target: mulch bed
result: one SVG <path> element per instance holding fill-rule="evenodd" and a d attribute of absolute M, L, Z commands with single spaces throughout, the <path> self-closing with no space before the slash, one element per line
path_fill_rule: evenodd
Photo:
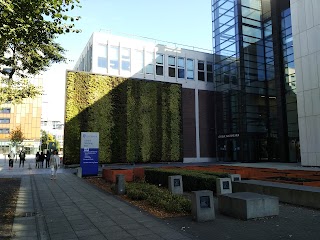
<path fill-rule="evenodd" d="M 18 198 L 18 194 L 20 186 L 21 179 L 17 179 L 11 178 L 10 179 L 0 178 L 0 239 L 11 239 L 11 232 L 15 214 L 16 204 Z"/>
<path fill-rule="evenodd" d="M 129 199 L 126 195 L 117 195 L 117 196 L 133 205 L 159 218 L 168 218 L 175 217 L 186 216 L 186 214 L 169 213 L 159 208 L 154 207 L 149 205 L 146 201 L 137 201 Z M 83 179 L 87 180 L 86 181 L 94 185 L 102 190 L 107 192 L 111 194 L 114 194 L 111 188 L 112 184 L 108 182 L 106 182 L 106 180 L 99 177 L 88 177 Z"/>

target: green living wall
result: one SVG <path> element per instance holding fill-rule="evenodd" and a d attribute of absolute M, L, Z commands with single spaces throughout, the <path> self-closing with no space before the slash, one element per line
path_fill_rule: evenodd
<path fill-rule="evenodd" d="M 74 164 L 79 163 L 80 157 L 80 136 L 81 132 L 99 132 L 100 140 L 99 163 L 140 162 L 178 161 L 182 160 L 182 128 L 181 105 L 181 85 L 152 81 L 147 81 L 139 79 L 127 79 L 118 77 L 78 72 L 67 72 L 66 91 L 66 108 L 65 123 L 64 146 L 64 160 L 66 164 Z"/>

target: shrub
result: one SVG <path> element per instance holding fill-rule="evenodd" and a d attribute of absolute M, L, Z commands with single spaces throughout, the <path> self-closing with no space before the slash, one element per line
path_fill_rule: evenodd
<path fill-rule="evenodd" d="M 168 187 L 168 177 L 174 175 L 181 175 L 183 180 L 183 185 L 184 191 L 210 190 L 216 193 L 216 179 L 229 176 L 225 173 L 220 173 L 205 171 L 188 170 L 182 169 L 155 169 L 151 168 L 149 169 L 145 169 L 145 178 L 146 182 L 153 184 L 159 185 L 159 184 L 165 187 Z"/>
<path fill-rule="evenodd" d="M 133 200 L 143 200 L 147 201 L 151 205 L 162 209 L 167 212 L 174 213 L 191 213 L 191 204 L 190 200 L 182 196 L 178 195 L 174 195 L 167 190 L 147 183 L 130 183 L 126 185 L 127 196 Z"/>

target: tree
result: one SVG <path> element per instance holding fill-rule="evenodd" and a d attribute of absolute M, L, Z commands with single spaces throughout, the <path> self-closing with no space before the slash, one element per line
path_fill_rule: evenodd
<path fill-rule="evenodd" d="M 45 132 L 47 131 L 41 130 L 41 150 L 47 149 L 49 144 L 49 142 L 54 142 L 57 149 L 60 149 L 60 144 L 52 134 Z"/>
<path fill-rule="evenodd" d="M 25 138 L 22 131 L 20 126 L 18 127 L 17 127 L 13 130 L 10 132 L 10 140 L 13 146 L 19 146 L 25 139 Z"/>
<path fill-rule="evenodd" d="M 79 6 L 79 0 L 21 0 L 17 1 L 9 0 L 0 0 L 0 66 L 6 66 L 1 71 L 2 74 L 8 77 L 7 83 L 2 82 L 2 88 L 5 84 L 12 91 L 5 91 L 0 99 L 16 99 L 28 97 L 34 97 L 41 93 L 33 88 L 28 88 L 31 84 L 26 85 L 14 83 L 13 76 L 18 76 L 20 79 L 38 74 L 42 71 L 44 71 L 53 63 L 62 62 L 66 60 L 63 55 L 65 51 L 61 45 L 55 42 L 58 35 L 73 32 L 80 32 L 75 28 L 74 21 L 78 21 L 80 17 L 68 16 L 68 12 Z M 19 94 L 14 98 L 16 92 L 22 91 L 27 92 L 23 95 Z M 17 84 L 20 87 L 16 88 Z"/>

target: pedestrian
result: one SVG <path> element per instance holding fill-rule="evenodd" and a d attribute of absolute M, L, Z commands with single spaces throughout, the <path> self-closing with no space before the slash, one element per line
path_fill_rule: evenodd
<path fill-rule="evenodd" d="M 51 150 L 52 149 L 48 150 L 47 149 L 46 158 L 46 167 L 47 169 L 50 165 L 49 162 L 50 162 Z"/>
<path fill-rule="evenodd" d="M 57 171 L 58 168 L 60 164 L 60 159 L 58 155 L 58 151 L 56 150 L 55 149 L 52 155 L 51 154 L 50 160 L 51 176 L 51 180 L 54 179 L 54 180 L 56 179 Z"/>
<path fill-rule="evenodd" d="M 36 168 L 39 168 L 40 166 L 40 155 L 38 151 L 35 156 L 36 164 Z"/>
<path fill-rule="evenodd" d="M 24 167 L 25 157 L 25 151 L 22 149 L 19 154 L 20 161 L 19 164 L 19 169 L 21 165 L 22 162 L 22 167 Z"/>
<path fill-rule="evenodd" d="M 45 159 L 45 156 L 42 150 L 41 153 L 39 157 L 39 163 L 41 168 L 43 168 L 43 163 Z"/>
<path fill-rule="evenodd" d="M 12 169 L 13 167 L 13 163 L 15 155 L 13 151 L 11 150 L 9 154 L 8 153 L 9 161 L 9 169 Z"/>

